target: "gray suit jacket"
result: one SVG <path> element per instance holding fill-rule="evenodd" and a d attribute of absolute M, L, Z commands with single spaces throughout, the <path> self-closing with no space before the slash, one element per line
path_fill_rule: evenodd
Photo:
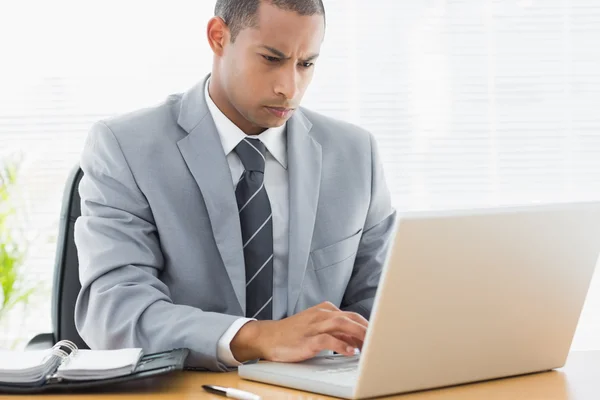
<path fill-rule="evenodd" d="M 181 347 L 190 348 L 187 366 L 218 370 L 228 370 L 217 359 L 217 341 L 238 317 L 245 315 L 245 272 L 238 212 L 229 168 L 213 121 L 207 108 L 201 82 L 186 93 L 170 96 L 163 104 L 96 123 L 89 133 L 80 161 L 84 176 L 79 187 L 82 215 L 75 223 L 75 237 L 80 263 L 81 290 L 74 310 L 77 330 L 92 349 L 140 347 L 149 352 Z M 301 109 L 289 120 L 287 131 L 289 187 L 290 194 L 288 316 L 325 301 L 369 317 L 396 214 L 392 207 L 373 137 L 361 128 Z"/>

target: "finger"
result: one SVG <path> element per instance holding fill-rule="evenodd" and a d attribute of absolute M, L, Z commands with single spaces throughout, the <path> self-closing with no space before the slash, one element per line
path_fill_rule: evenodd
<path fill-rule="evenodd" d="M 342 311 L 346 317 L 347 317 L 367 328 L 368 328 L 369 322 L 368 320 L 361 315 L 357 313 L 353 312 L 346 312 Z"/>
<path fill-rule="evenodd" d="M 341 310 L 332 303 L 327 301 L 319 304 L 314 307 L 315 308 L 319 310 L 326 311 L 339 311 Z"/>
<path fill-rule="evenodd" d="M 349 319 L 357 323 L 366 328 L 368 328 L 369 322 L 364 317 L 359 314 L 354 312 L 349 312 L 343 311 L 337 310 L 339 311 L 333 311 L 323 312 L 318 315 L 317 319 L 323 320 L 332 318 L 337 317 L 344 317 Z"/>
<path fill-rule="evenodd" d="M 316 334 L 326 333 L 330 334 L 337 333 L 345 334 L 353 337 L 359 340 L 364 341 L 367 329 L 366 327 L 341 314 L 331 313 L 332 317 L 321 321 L 314 324 L 314 327 Z"/>
<path fill-rule="evenodd" d="M 361 349 L 362 351 L 363 343 L 363 342 L 351 336 L 345 334 L 339 333 L 335 333 L 331 335 L 335 337 L 338 339 L 343 341 L 349 345 L 355 348 Z"/>
<path fill-rule="evenodd" d="M 309 339 L 309 345 L 312 351 L 316 354 L 324 350 L 334 351 L 340 354 L 348 355 L 349 356 L 354 354 L 354 348 L 343 341 L 334 337 L 334 336 L 327 334 L 320 334 L 315 336 L 314 336 Z"/>

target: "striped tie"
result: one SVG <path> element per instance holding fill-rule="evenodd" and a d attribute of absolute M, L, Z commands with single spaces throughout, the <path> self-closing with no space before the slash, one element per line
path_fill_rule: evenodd
<path fill-rule="evenodd" d="M 264 175 L 266 147 L 257 139 L 244 138 L 236 147 L 235 151 L 244 166 L 245 170 L 236 187 L 236 197 L 238 208 L 242 235 L 246 277 L 246 317 L 262 320 L 272 319 L 273 269 L 273 239 L 272 214 L 269 199 L 264 184 Z"/>

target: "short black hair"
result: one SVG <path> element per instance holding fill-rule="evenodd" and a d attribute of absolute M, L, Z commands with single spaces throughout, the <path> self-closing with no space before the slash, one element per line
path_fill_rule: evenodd
<path fill-rule="evenodd" d="M 223 19 L 229 28 L 231 35 L 231 42 L 234 42 L 240 31 L 246 28 L 257 26 L 257 14 L 261 1 L 267 2 L 283 10 L 289 11 L 293 11 L 301 15 L 309 16 L 316 15 L 321 15 L 325 18 L 325 10 L 322 0 L 217 0 L 215 8 L 215 15 Z"/>

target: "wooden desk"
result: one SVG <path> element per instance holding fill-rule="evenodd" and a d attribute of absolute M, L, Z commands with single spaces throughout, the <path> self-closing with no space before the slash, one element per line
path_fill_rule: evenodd
<path fill-rule="evenodd" d="M 522 400 L 593 400 L 600 399 L 600 351 L 592 352 L 575 352 L 570 355 L 566 365 L 563 369 L 513 378 L 501 379 L 493 381 L 389 397 L 390 399 L 413 400 L 494 400 L 499 399 Z M 234 373 L 219 374 L 217 373 L 183 372 L 160 378 L 154 381 L 144 381 L 131 385 L 121 385 L 91 394 L 66 393 L 38 396 L 0 396 L 0 400 L 9 399 L 84 399 L 94 400 L 111 399 L 145 400 L 150 399 L 162 400 L 171 399 L 189 400 L 196 399 L 222 400 L 226 398 L 205 393 L 201 387 L 204 384 L 214 384 L 246 390 L 261 395 L 263 399 L 286 399 L 303 400 L 332 399 L 329 397 L 243 380 Z"/>

